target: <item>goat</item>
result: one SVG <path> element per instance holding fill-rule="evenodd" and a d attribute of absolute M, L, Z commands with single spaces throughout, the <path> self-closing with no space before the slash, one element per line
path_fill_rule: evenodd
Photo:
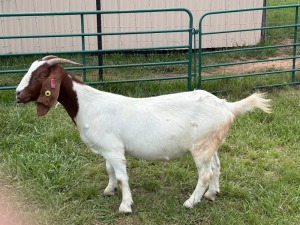
<path fill-rule="evenodd" d="M 104 195 L 113 195 L 119 186 L 122 192 L 122 201 L 118 210 L 123 213 L 132 213 L 132 197 L 128 181 L 125 153 L 141 159 L 152 160 L 169 160 L 177 157 L 189 151 L 194 159 L 198 172 L 197 186 L 191 196 L 184 203 L 185 207 L 190 208 L 200 201 L 203 195 L 207 198 L 213 200 L 219 191 L 220 164 L 217 152 L 218 147 L 222 144 L 235 117 L 258 108 L 267 113 L 271 112 L 269 104 L 270 100 L 265 98 L 264 94 L 256 93 L 242 100 L 232 103 L 217 97 L 208 92 L 201 90 L 143 98 L 133 98 L 97 90 L 87 85 L 75 78 L 58 64 L 66 63 L 79 65 L 75 62 L 54 56 L 46 56 L 40 60 L 34 61 L 16 89 L 16 100 L 20 103 L 27 103 L 31 101 L 36 101 L 38 116 L 44 116 L 57 101 L 62 104 L 77 127 L 81 138 L 94 153 L 102 155 L 106 161 L 106 167 L 109 178 L 108 184 L 104 191 Z"/>

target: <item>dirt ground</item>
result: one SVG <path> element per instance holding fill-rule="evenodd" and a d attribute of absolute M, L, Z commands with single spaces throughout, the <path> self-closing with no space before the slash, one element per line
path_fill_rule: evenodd
<path fill-rule="evenodd" d="M 9 182 L 3 181 L 5 180 L 0 180 L 0 225 L 37 225 L 36 218 L 33 218 L 33 213 L 29 211 L 33 209 L 19 196 L 21 195 L 16 191 L 15 191 L 13 187 L 7 184 Z"/>

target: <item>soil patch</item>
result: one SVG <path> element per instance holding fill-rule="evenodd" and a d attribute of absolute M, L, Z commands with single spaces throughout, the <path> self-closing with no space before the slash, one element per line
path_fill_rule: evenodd
<path fill-rule="evenodd" d="M 33 209 L 27 204 L 25 202 L 20 196 L 14 189 L 11 185 L 7 184 L 7 182 L 6 181 L 1 179 L 0 182 L 0 225 L 36 225 L 38 224 L 36 218 L 34 218 L 33 213 L 29 211 Z"/>

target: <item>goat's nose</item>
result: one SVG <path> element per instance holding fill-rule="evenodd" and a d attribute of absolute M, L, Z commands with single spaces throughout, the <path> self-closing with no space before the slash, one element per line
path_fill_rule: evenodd
<path fill-rule="evenodd" d="M 20 95 L 21 92 L 20 91 L 16 91 L 16 94 L 17 96 Z"/>

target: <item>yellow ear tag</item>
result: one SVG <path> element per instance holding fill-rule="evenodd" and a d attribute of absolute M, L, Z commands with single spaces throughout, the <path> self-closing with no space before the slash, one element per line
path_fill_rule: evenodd
<path fill-rule="evenodd" d="M 51 97 L 51 91 L 47 90 L 46 92 L 45 90 L 45 96 L 49 97 L 50 95 Z"/>

